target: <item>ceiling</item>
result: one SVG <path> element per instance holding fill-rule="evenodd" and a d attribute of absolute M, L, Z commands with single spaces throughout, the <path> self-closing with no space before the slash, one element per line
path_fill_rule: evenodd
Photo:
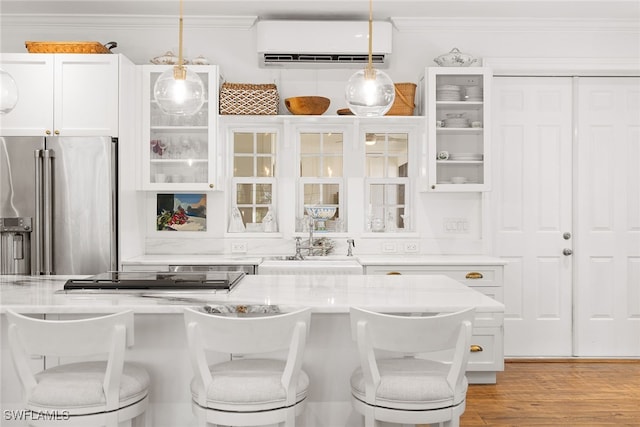
<path fill-rule="evenodd" d="M 433 18 L 443 17 L 454 18 L 539 18 L 636 20 L 640 21 L 640 0 L 373 0 L 374 19 L 388 19 L 394 17 Z M 254 16 L 264 19 L 368 19 L 368 0 L 216 0 L 184 0 L 184 14 L 204 16 Z M 48 15 L 53 14 L 76 15 L 177 15 L 179 10 L 179 0 L 114 0 L 110 1 L 98 0 L 0 0 L 0 15 L 17 14 Z"/>

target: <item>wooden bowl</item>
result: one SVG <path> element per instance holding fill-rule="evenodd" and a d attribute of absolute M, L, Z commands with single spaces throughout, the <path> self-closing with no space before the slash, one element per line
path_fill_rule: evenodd
<path fill-rule="evenodd" d="M 328 108 L 330 104 L 330 99 L 318 96 L 301 96 L 299 97 L 294 97 L 285 99 L 285 105 L 290 112 L 295 115 L 322 115 Z"/>

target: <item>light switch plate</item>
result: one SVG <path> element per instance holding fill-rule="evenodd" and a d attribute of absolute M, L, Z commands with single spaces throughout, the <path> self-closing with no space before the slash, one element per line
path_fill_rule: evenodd
<path fill-rule="evenodd" d="M 231 245 L 231 252 L 234 253 L 246 253 L 248 249 L 247 242 L 232 242 Z"/>
<path fill-rule="evenodd" d="M 382 252 L 385 253 L 396 253 L 397 251 L 397 246 L 395 242 L 383 242 L 382 245 Z"/>

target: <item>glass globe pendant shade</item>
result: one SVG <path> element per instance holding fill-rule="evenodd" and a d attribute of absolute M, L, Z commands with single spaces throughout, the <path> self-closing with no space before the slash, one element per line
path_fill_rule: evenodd
<path fill-rule="evenodd" d="M 0 114 L 7 114 L 14 109 L 18 101 L 18 87 L 13 77 L 9 73 L 2 69 L 0 69 Z"/>
<path fill-rule="evenodd" d="M 174 115 L 192 115 L 198 112 L 205 102 L 205 87 L 199 75 L 183 66 L 179 65 L 162 73 L 156 81 L 154 87 L 154 96 L 160 108 L 164 113 Z"/>
<path fill-rule="evenodd" d="M 345 90 L 345 96 L 347 105 L 352 112 L 358 116 L 365 116 L 369 117 L 382 116 L 390 109 L 395 99 L 395 88 L 393 82 L 387 74 L 379 70 L 371 68 L 365 68 L 354 73 L 348 81 Z"/>

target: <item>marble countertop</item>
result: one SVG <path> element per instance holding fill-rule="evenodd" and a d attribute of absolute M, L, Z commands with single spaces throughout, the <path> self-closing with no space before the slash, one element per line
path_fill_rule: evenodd
<path fill-rule="evenodd" d="M 435 266 L 474 265 L 503 265 L 507 263 L 504 259 L 482 255 L 422 255 L 400 254 L 366 255 L 354 255 L 353 259 L 355 259 L 363 265 L 422 265 Z M 266 258 L 273 255 L 237 255 L 233 256 L 225 255 L 189 255 L 157 254 L 155 255 L 143 255 L 121 261 L 123 265 L 258 265 Z M 344 259 L 343 255 L 335 258 Z M 330 254 L 326 259 L 332 259 Z"/>
<path fill-rule="evenodd" d="M 372 310 L 405 312 L 409 311 L 448 312 L 474 306 L 478 312 L 493 313 L 502 317 L 504 305 L 448 277 L 440 275 L 308 275 L 248 275 L 229 293 L 199 292 L 163 292 L 143 291 L 136 293 L 64 293 L 63 286 L 67 279 L 87 276 L 0 276 L 0 314 L 9 308 L 24 313 L 108 313 L 131 309 L 137 313 L 181 313 L 184 306 L 200 306 L 210 304 L 275 304 L 283 306 L 309 306 L 316 313 L 347 313 L 352 305 Z"/>

